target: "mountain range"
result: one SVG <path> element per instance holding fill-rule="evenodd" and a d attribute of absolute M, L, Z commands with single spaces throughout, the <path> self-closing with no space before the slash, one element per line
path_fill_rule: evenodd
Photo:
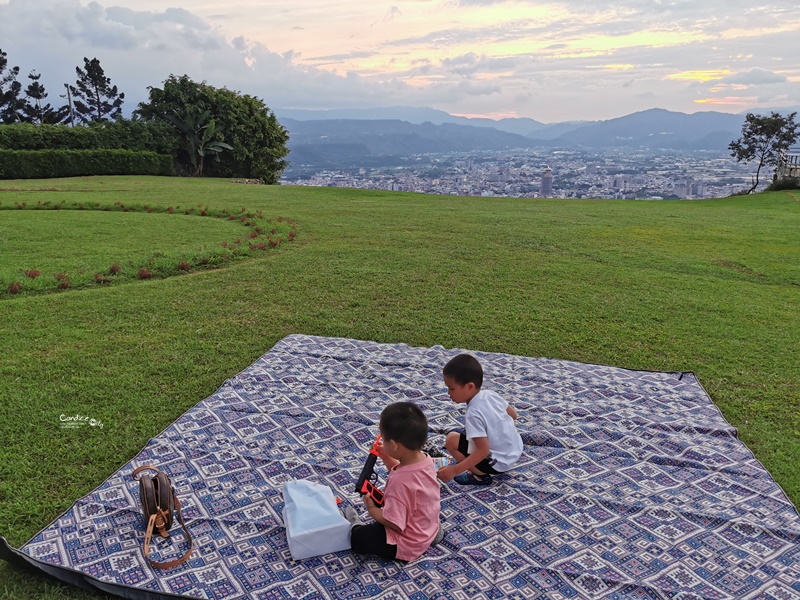
<path fill-rule="evenodd" d="M 655 108 L 604 121 L 576 121 L 546 124 L 529 118 L 509 118 L 497 120 L 456 116 L 431 108 L 392 107 L 365 109 L 303 110 L 275 109 L 276 116 L 289 133 L 290 160 L 294 166 L 338 167 L 344 163 L 373 163 L 381 157 L 434 153 L 496 151 L 530 148 L 567 148 L 590 149 L 626 148 L 656 151 L 660 150 L 683 151 L 709 150 L 727 153 L 728 143 L 740 137 L 745 113 L 735 114 L 710 111 L 690 114 Z M 795 110 L 780 109 L 783 115 Z"/>

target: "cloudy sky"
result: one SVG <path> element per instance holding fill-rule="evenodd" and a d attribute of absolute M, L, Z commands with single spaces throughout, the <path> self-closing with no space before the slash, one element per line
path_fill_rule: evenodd
<path fill-rule="evenodd" d="M 610 119 L 653 107 L 689 113 L 711 110 L 735 113 L 752 109 L 800 106 L 800 11 L 796 1 L 720 0 L 535 1 L 525 0 L 283 0 L 268 1 L 242 0 L 0 0 L 0 45 L 11 65 L 19 65 L 24 78 L 31 69 L 40 72 L 53 104 L 62 104 L 63 83 L 75 83 L 75 67 L 97 56 L 108 77 L 125 93 L 128 112 L 147 97 L 147 86 L 158 86 L 172 73 L 261 97 L 269 107 L 318 109 L 387 106 L 428 106 L 463 116 L 528 117 L 544 122 Z"/>

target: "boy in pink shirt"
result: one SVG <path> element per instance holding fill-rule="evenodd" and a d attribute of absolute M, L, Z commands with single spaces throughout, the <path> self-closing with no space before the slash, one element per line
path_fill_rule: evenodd
<path fill-rule="evenodd" d="M 433 461 L 422 449 L 428 434 L 427 419 L 419 407 L 412 402 L 398 402 L 387 406 L 381 413 L 379 427 L 382 441 L 379 445 L 379 454 L 389 472 L 384 491 L 384 503 L 382 508 L 378 507 L 368 495 L 363 496 L 363 503 L 375 523 L 363 524 L 352 507 L 345 509 L 345 516 L 353 525 L 351 531 L 351 547 L 354 552 L 365 554 L 374 554 L 390 560 L 396 559 L 406 561 L 415 560 L 442 537 L 439 524 L 440 510 L 440 490 Z"/>

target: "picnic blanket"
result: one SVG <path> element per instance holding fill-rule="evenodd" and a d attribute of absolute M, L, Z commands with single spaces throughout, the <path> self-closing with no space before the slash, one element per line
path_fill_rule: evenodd
<path fill-rule="evenodd" d="M 178 419 L 98 487 L 17 550 L 3 543 L 4 558 L 25 561 L 70 583 L 134 598 L 185 596 L 199 598 L 429 599 L 566 598 L 774 599 L 800 598 L 800 515 L 777 484 L 743 444 L 692 373 L 646 372 L 557 360 L 475 351 L 485 370 L 484 388 L 498 392 L 516 407 L 525 450 L 519 464 L 488 487 L 463 487 L 453 482 L 441 486 L 444 540 L 411 563 L 392 562 L 344 551 L 292 562 L 281 517 L 283 483 L 303 478 L 327 485 L 349 505 L 362 506 L 352 489 L 377 431 L 379 412 L 392 401 L 418 402 L 429 418 L 431 449 L 442 447 L 446 432 L 461 425 L 464 407 L 450 402 L 440 374 L 444 363 L 461 350 L 298 335 L 291 335 Z M 190 561 L 170 571 L 155 571 L 142 556 L 144 529 L 132 469 L 150 463 L 167 471 L 175 484 L 196 547 Z M 171 543 L 157 539 L 156 561 L 181 555 L 183 548 L 178 528 Z M 384 482 L 386 473 L 379 461 L 377 472 Z"/>

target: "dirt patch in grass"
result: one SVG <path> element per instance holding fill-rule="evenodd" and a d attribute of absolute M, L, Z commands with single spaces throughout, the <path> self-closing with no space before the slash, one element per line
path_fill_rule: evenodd
<path fill-rule="evenodd" d="M 724 268 L 729 269 L 748 275 L 761 278 L 765 277 L 764 274 L 756 272 L 742 264 L 736 262 L 723 259 L 717 259 L 711 262 L 717 266 Z"/>

